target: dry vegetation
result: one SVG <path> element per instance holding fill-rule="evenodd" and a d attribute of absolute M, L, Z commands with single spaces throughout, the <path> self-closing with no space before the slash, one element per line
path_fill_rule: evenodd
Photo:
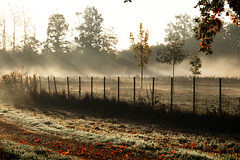
<path fill-rule="evenodd" d="M 64 92 L 59 89 L 57 95 L 53 89 L 51 95 L 43 89 L 40 95 L 37 91 L 34 79 L 29 80 L 28 88 L 24 88 L 27 84 L 24 83 L 23 88 L 14 84 L 18 74 L 10 74 L 2 82 L 2 103 L 0 107 L 0 158 L 5 159 L 162 159 L 166 158 L 179 159 L 239 159 L 240 151 L 239 127 L 240 123 L 239 116 L 227 115 L 222 117 L 212 114 L 206 114 L 194 115 L 190 113 L 180 111 L 176 109 L 172 112 L 168 112 L 167 107 L 167 103 L 160 102 L 154 107 L 150 106 L 151 97 L 141 99 L 139 98 L 136 104 L 121 101 L 118 103 L 116 99 L 106 99 L 98 98 L 97 94 L 92 98 L 88 95 L 82 96 L 81 100 L 73 96 L 67 98 Z M 116 82 L 113 79 L 112 83 L 115 87 Z M 120 86 L 124 88 L 124 80 Z M 127 84 L 125 85 L 130 87 L 131 81 Z M 175 90 L 180 88 L 177 84 Z M 161 86 L 157 82 L 155 86 Z M 61 84 L 64 85 L 64 78 Z M 181 84 L 179 80 L 175 82 Z M 234 82 L 239 80 L 233 79 Z M 72 80 L 69 85 L 73 84 Z M 186 78 L 182 80 L 190 80 Z M 93 91 L 97 93 L 97 89 Z M 42 85 L 44 86 L 44 79 Z"/>
<path fill-rule="evenodd" d="M 226 134 L 216 134 L 196 132 L 185 130 L 172 129 L 160 124 L 132 123 L 109 118 L 99 118 L 88 116 L 74 112 L 68 109 L 45 106 L 27 106 L 29 105 L 13 106 L 1 105 L 1 123 L 7 123 L 22 129 L 19 131 L 11 126 L 14 131 L 12 134 L 7 127 L 1 133 L 1 143 L 2 149 L 10 155 L 22 158 L 30 157 L 34 159 L 59 159 L 73 159 L 77 158 L 90 159 L 95 159 L 99 158 L 104 159 L 142 159 L 146 158 L 153 159 L 163 158 L 192 159 L 239 159 L 239 134 L 233 134 L 226 136 Z M 7 133 L 6 138 L 2 135 Z"/>

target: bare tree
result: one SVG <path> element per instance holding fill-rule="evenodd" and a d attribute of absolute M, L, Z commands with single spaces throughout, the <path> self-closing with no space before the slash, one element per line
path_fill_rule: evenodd
<path fill-rule="evenodd" d="M 20 14 L 21 16 L 20 12 L 21 14 L 19 7 L 15 5 L 9 4 L 9 9 L 13 25 L 13 35 L 12 39 L 13 37 L 12 45 L 12 49 L 13 53 L 15 52 L 16 48 L 16 27 L 21 24 L 21 18 Z"/>
<path fill-rule="evenodd" d="M 29 29 L 28 31 L 30 24 L 31 20 L 28 13 L 26 12 L 28 11 L 22 11 L 23 23 L 23 28 L 24 32 L 23 39 L 23 46 L 27 45 L 26 44 L 26 41 L 29 36 L 28 33 L 29 33 Z"/>
<path fill-rule="evenodd" d="M 1 30 L 0 34 L 2 37 L 2 50 L 5 51 L 6 49 L 6 15 L 3 13 L 2 12 L 0 19 L 0 24 Z"/>

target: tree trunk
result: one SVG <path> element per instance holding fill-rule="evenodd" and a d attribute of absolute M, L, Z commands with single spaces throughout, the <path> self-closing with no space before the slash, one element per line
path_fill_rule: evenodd
<path fill-rule="evenodd" d="M 3 49 L 5 52 L 6 48 L 6 21 L 4 17 L 4 19 L 3 26 L 4 24 L 3 31 L 3 37 L 2 41 L 3 45 Z"/>
<path fill-rule="evenodd" d="M 26 45 L 27 33 L 27 24 L 25 23 L 27 23 L 25 19 L 24 20 L 24 45 L 23 45 L 25 49 Z"/>
<path fill-rule="evenodd" d="M 14 20 L 14 25 L 13 38 L 13 53 L 15 53 L 15 43 L 16 39 L 15 35 L 16 23 Z"/>
<path fill-rule="evenodd" d="M 175 67 L 174 69 L 175 65 L 174 63 L 173 65 L 173 79 L 174 77 L 174 71 Z"/>
<path fill-rule="evenodd" d="M 143 63 L 141 66 L 141 91 L 143 87 Z"/>
<path fill-rule="evenodd" d="M 142 50 L 143 46 L 141 44 L 141 49 L 140 53 L 141 57 L 140 56 L 141 59 L 140 60 L 141 64 L 140 62 L 141 66 L 141 91 L 143 87 L 143 54 L 142 56 L 143 52 L 142 54 L 143 48 Z"/>

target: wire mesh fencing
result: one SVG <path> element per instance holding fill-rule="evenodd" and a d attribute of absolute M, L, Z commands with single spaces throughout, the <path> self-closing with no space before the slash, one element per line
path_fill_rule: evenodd
<path fill-rule="evenodd" d="M 166 110 L 177 110 L 197 113 L 202 114 L 212 113 L 221 115 L 223 113 L 236 114 L 240 114 L 240 79 L 234 78 L 207 78 L 177 77 L 173 78 L 169 77 L 145 77 L 143 80 L 143 87 L 141 89 L 141 79 L 138 77 L 92 77 L 88 76 L 62 77 L 56 77 L 52 76 L 44 77 L 33 77 L 25 76 L 27 77 L 22 77 L 17 80 L 19 86 L 24 87 L 36 80 L 36 89 L 39 93 L 45 91 L 51 94 L 58 93 L 64 93 L 67 97 L 72 96 L 80 99 L 87 95 L 88 95 L 92 98 L 97 98 L 116 99 L 118 102 L 123 101 L 131 103 L 146 103 L 155 107 L 164 106 Z"/>

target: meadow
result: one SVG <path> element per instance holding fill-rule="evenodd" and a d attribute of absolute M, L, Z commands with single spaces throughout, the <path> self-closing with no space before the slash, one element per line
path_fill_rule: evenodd
<path fill-rule="evenodd" d="M 69 96 L 68 94 L 67 77 L 55 77 L 55 85 L 52 77 L 45 77 L 27 77 L 13 73 L 2 78 L 1 85 L 0 126 L 0 159 L 239 159 L 240 151 L 239 127 L 240 117 L 235 111 L 238 106 L 239 86 L 239 78 L 222 79 L 222 110 L 228 113 L 221 116 L 211 111 L 207 111 L 206 107 L 218 106 L 218 78 L 196 78 L 196 104 L 197 114 L 192 114 L 192 79 L 188 77 L 176 77 L 174 81 L 174 109 L 170 112 L 170 77 L 156 77 L 154 82 L 154 99 L 152 95 L 152 78 L 144 78 L 144 90 L 140 89 L 140 79 L 136 76 L 136 102 L 133 101 L 133 77 L 120 77 L 118 97 L 118 77 L 105 77 L 105 100 L 104 96 L 104 90 L 103 77 L 94 77 L 91 86 L 91 77 L 81 77 L 81 96 L 79 100 L 79 77 L 69 77 Z M 229 100 L 229 106 L 225 106 L 225 99 Z M 230 109 L 236 113 L 231 114 Z"/>
<path fill-rule="evenodd" d="M 140 86 L 140 77 L 135 77 L 135 101 L 139 101 L 150 104 L 154 103 L 155 107 L 164 105 L 166 110 L 170 110 L 171 100 L 171 77 L 158 77 L 154 78 L 154 96 L 153 93 L 153 77 L 144 78 L 143 89 Z M 200 77 L 195 79 L 195 103 L 196 113 L 202 114 L 206 114 L 210 112 L 219 112 L 219 77 L 208 77 L 202 78 Z M 190 112 L 193 112 L 193 77 L 175 77 L 173 83 L 173 98 L 172 96 L 173 109 Z M 232 77 L 228 78 L 222 78 L 221 83 L 221 110 L 225 113 L 234 115 L 240 113 L 240 79 Z M 119 87 L 118 84 L 118 77 L 105 77 L 105 97 L 109 99 L 118 99 L 125 102 L 134 103 L 134 77 L 119 77 Z M 87 94 L 93 94 L 94 97 L 99 98 L 104 98 L 104 77 L 92 77 L 93 81 L 91 86 L 91 77 L 81 77 L 80 93 L 83 98 Z M 79 97 L 79 77 L 69 77 L 69 90 L 70 94 L 76 97 Z M 67 77 L 56 77 L 56 83 L 57 91 L 63 91 L 67 92 Z M 49 92 L 47 77 L 41 77 L 42 85 L 42 89 L 43 89 Z M 49 78 L 50 80 L 50 92 L 54 94 L 55 90 L 53 76 Z"/>

